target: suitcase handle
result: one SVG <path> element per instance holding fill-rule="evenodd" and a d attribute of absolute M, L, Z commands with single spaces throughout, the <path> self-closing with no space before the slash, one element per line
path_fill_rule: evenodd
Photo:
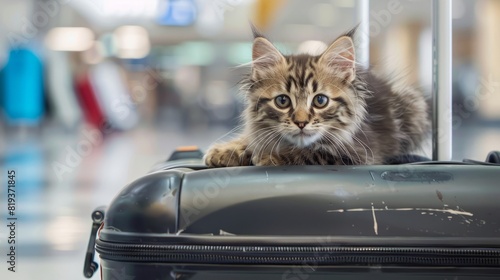
<path fill-rule="evenodd" d="M 84 276 L 87 278 L 91 278 L 99 267 L 98 263 L 94 261 L 95 253 L 95 244 L 97 233 L 102 224 L 104 220 L 105 214 L 105 206 L 100 206 L 94 210 L 91 216 L 92 220 L 92 226 L 84 264 Z"/>
<path fill-rule="evenodd" d="M 204 154 L 203 153 L 197 146 L 181 146 L 176 149 L 171 155 L 168 160 L 169 161 L 177 160 L 182 159 L 202 159 Z"/>

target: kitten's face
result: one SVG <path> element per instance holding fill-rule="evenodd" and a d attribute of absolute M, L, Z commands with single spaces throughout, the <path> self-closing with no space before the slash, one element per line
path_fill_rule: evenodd
<path fill-rule="evenodd" d="M 250 92 L 250 105 L 253 113 L 252 120 L 261 133 L 272 131 L 277 135 L 275 140 L 284 139 L 297 147 L 305 147 L 324 138 L 327 142 L 336 143 L 343 134 L 348 133 L 346 127 L 353 123 L 355 99 L 351 83 L 354 79 L 354 51 L 352 40 L 348 37 L 342 37 L 337 40 L 320 56 L 313 56 L 304 54 L 292 56 L 283 56 L 264 38 L 259 37 L 254 40 L 253 53 L 252 86 Z"/>

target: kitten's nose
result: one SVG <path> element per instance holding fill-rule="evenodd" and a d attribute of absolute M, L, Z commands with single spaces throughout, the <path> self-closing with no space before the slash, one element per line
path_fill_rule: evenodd
<path fill-rule="evenodd" d="M 299 122 L 295 121 L 294 123 L 301 129 L 303 129 L 308 123 L 307 121 L 303 122 Z"/>

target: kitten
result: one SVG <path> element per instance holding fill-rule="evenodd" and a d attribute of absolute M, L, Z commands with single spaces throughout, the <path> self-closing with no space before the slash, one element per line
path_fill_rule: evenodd
<path fill-rule="evenodd" d="M 387 81 L 376 76 L 369 71 L 356 67 L 353 39 L 355 28 L 335 40 L 321 55 L 300 54 L 287 56 L 282 54 L 263 36 L 254 30 L 252 72 L 243 82 L 246 87 L 246 108 L 243 113 L 244 121 L 244 129 L 241 135 L 232 141 L 212 145 L 203 159 L 207 165 L 213 167 L 251 165 L 263 166 L 274 165 L 350 165 L 383 164 L 385 159 L 395 156 L 406 154 L 420 147 L 429 130 L 428 107 L 423 94 L 409 87 L 397 89 Z"/>

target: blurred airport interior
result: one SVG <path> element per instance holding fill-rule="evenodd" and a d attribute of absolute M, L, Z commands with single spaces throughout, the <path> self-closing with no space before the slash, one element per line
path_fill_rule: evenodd
<path fill-rule="evenodd" d="M 18 0 L 0 0 L 0 166 L 2 177 L 10 168 L 18 171 L 19 209 L 19 272 L 13 277 L 1 266 L 1 279 L 82 279 L 81 268 L 90 226 L 90 214 L 93 208 L 109 202 L 124 185 L 146 173 L 153 164 L 166 158 L 179 145 L 196 145 L 205 148 L 239 124 L 238 117 L 244 105 L 238 82 L 250 70 L 252 37 L 249 20 L 262 30 L 284 54 L 299 51 L 316 52 L 359 22 L 359 4 L 365 0 Z M 500 31 L 500 0 L 453 0 L 453 138 L 453 159 L 470 158 L 482 161 L 490 150 L 500 150 Z M 431 34 L 431 0 L 366 0 L 369 4 L 369 61 L 375 70 L 415 86 L 430 96 L 432 75 Z M 2 218 L 7 214 L 2 206 Z M 428 148 L 421 153 L 430 155 Z"/>

